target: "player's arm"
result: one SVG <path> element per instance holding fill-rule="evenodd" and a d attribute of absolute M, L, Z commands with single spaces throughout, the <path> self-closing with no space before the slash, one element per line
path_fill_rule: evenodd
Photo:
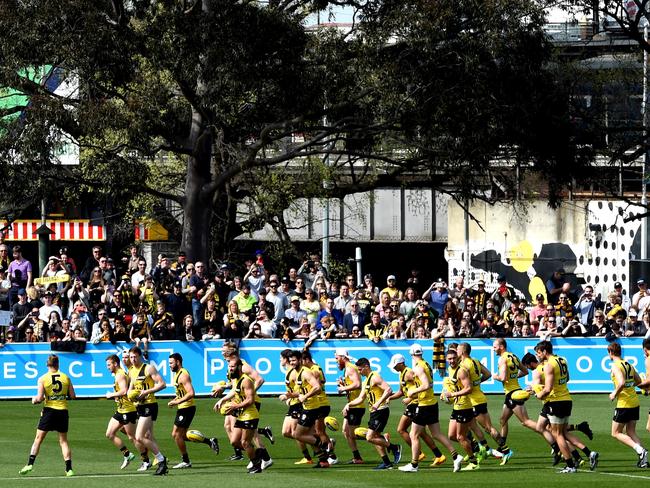
<path fill-rule="evenodd" d="M 647 390 L 650 386 L 650 354 L 649 356 L 645 358 L 645 367 L 646 373 L 645 380 L 641 381 L 637 386 L 642 389 L 646 389 Z"/>
<path fill-rule="evenodd" d="M 259 390 L 264 383 L 265 382 L 264 378 L 260 375 L 258 371 L 248 364 L 244 364 L 242 368 L 242 372 L 250 377 L 254 381 L 254 385 L 255 391 L 259 391 Z"/>
<path fill-rule="evenodd" d="M 548 362 L 544 367 L 545 381 L 543 389 L 537 394 L 537 398 L 541 400 L 547 397 L 551 393 L 554 381 L 554 370 L 552 365 Z"/>
<path fill-rule="evenodd" d="M 45 398 L 45 391 L 42 379 L 39 379 L 37 386 L 37 395 L 32 398 L 32 404 L 38 404 L 42 402 Z"/>
<path fill-rule="evenodd" d="M 184 391 L 186 392 L 184 396 L 175 398 L 168 402 L 168 406 L 172 407 L 190 400 L 195 397 L 195 392 L 189 374 L 183 373 L 178 380 L 179 384 L 183 387 Z"/>
<path fill-rule="evenodd" d="M 143 397 L 149 394 L 155 393 L 160 391 L 166 388 L 166 383 L 158 371 L 155 367 L 151 365 L 147 365 L 147 372 L 154 382 L 154 385 L 151 389 L 143 390 L 140 396 Z"/>
<path fill-rule="evenodd" d="M 303 372 L 303 381 L 305 381 L 311 386 L 311 390 L 305 394 L 300 394 L 297 399 L 302 403 L 303 403 L 310 398 L 315 396 L 322 391 L 322 387 L 318 378 L 309 370 L 304 369 Z"/>
<path fill-rule="evenodd" d="M 483 364 L 479 362 L 481 366 L 481 383 L 486 381 L 492 378 L 492 374 Z"/>
<path fill-rule="evenodd" d="M 225 390 L 231 388 L 232 386 L 232 382 L 228 381 L 229 382 L 221 380 L 214 385 L 213 386 L 210 395 L 213 397 L 217 397 L 221 395 Z"/>
<path fill-rule="evenodd" d="M 625 386 L 625 378 L 620 368 L 612 365 L 612 372 L 614 376 L 615 380 L 615 388 L 609 395 L 609 399 L 612 401 L 616 399 L 622 390 Z"/>
<path fill-rule="evenodd" d="M 498 363 L 498 371 L 492 375 L 492 378 L 501 382 L 505 381 L 507 377 L 507 368 L 506 361 L 503 355 L 502 354 L 499 358 Z"/>
<path fill-rule="evenodd" d="M 518 365 L 519 369 L 518 378 L 524 377 L 528 375 L 529 371 L 527 367 L 520 361 L 518 361 Z"/>
<path fill-rule="evenodd" d="M 215 404 L 213 408 L 214 412 L 219 412 L 220 409 L 222 404 L 226 402 L 231 400 L 235 395 L 235 391 L 231 390 L 228 394 L 223 397 L 217 402 Z"/>
<path fill-rule="evenodd" d="M 457 374 L 462 386 L 460 390 L 453 392 L 447 392 L 447 398 L 454 398 L 464 396 L 469 394 L 472 390 L 472 386 L 469 375 L 466 369 L 461 367 Z"/>
<path fill-rule="evenodd" d="M 68 399 L 72 399 L 70 400 L 77 399 L 75 390 L 71 380 L 67 380 L 69 381 L 68 395 Z"/>
<path fill-rule="evenodd" d="M 375 374 L 371 380 L 374 385 L 382 389 L 383 393 L 381 397 L 377 400 L 375 404 L 370 406 L 371 410 L 377 410 L 379 406 L 386 402 L 388 398 L 393 394 L 392 389 L 383 378 L 376 374 Z"/>

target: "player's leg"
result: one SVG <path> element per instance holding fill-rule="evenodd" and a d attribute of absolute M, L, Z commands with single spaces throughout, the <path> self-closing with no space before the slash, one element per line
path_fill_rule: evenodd
<path fill-rule="evenodd" d="M 363 416 L 355 414 L 357 410 L 349 410 L 347 415 L 344 417 L 343 426 L 343 434 L 352 452 L 353 458 L 349 463 L 354 464 L 359 464 L 363 462 L 362 458 L 359 451 L 354 430 L 359 427 Z"/>
<path fill-rule="evenodd" d="M 19 474 L 24 475 L 32 471 L 35 460 L 40 451 L 40 447 L 47 434 L 47 431 L 39 429 L 37 429 L 33 443 L 30 450 L 30 453 L 27 464 L 20 470 Z"/>
<path fill-rule="evenodd" d="M 125 448 L 124 443 L 121 438 L 117 435 L 120 430 L 122 430 L 122 425 L 119 421 L 112 417 L 111 418 L 107 426 L 107 429 L 105 434 L 106 438 L 110 440 L 120 451 Z"/>
<path fill-rule="evenodd" d="M 175 424 L 173 426 L 171 435 L 175 442 L 178 449 L 181 454 L 182 462 L 172 467 L 173 469 L 190 468 L 191 464 L 187 450 L 186 442 L 185 442 L 188 428 L 182 427 Z"/>
<path fill-rule="evenodd" d="M 229 460 L 234 461 L 243 460 L 242 449 L 237 446 L 235 442 L 234 431 L 234 425 L 236 421 L 235 417 L 231 415 L 225 415 L 224 420 L 224 429 L 231 445 L 232 445 L 234 450 L 234 454 L 230 456 Z"/>
<path fill-rule="evenodd" d="M 611 432 L 612 437 L 623 444 L 634 449 L 634 445 L 638 443 L 633 440 L 629 435 L 629 431 L 627 432 L 625 431 L 627 424 L 612 421 L 612 425 Z M 629 423 L 634 423 L 633 421 Z M 634 427 L 632 430 L 634 431 Z"/>
<path fill-rule="evenodd" d="M 425 426 L 419 425 L 414 422 L 411 426 L 410 434 L 411 448 L 411 462 L 412 466 L 417 467 L 421 451 L 420 438 L 422 434 L 425 430 Z"/>
<path fill-rule="evenodd" d="M 399 420 L 397 428 L 397 432 L 408 445 L 411 446 L 411 440 L 410 435 L 408 430 L 412 422 L 410 418 L 404 415 L 402 415 Z"/>
<path fill-rule="evenodd" d="M 512 416 L 514 412 L 511 408 L 504 404 L 500 418 L 500 434 L 502 438 L 507 438 L 509 431 L 508 421 Z"/>
<path fill-rule="evenodd" d="M 71 450 L 68 442 L 67 435 L 67 431 L 58 433 L 58 438 L 63 458 L 65 464 L 65 468 L 66 476 L 73 476 L 74 474 L 72 467 Z"/>

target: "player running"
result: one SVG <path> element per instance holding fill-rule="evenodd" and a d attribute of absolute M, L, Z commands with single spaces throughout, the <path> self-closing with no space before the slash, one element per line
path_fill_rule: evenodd
<path fill-rule="evenodd" d="M 135 436 L 137 417 L 136 405 L 127 398 L 129 382 L 128 372 L 120 367 L 120 361 L 118 355 L 110 355 L 106 360 L 106 366 L 109 371 L 114 377 L 114 391 L 105 393 L 107 399 L 114 399 L 116 406 L 116 411 L 109 421 L 106 433 L 106 437 L 119 449 L 123 456 L 123 460 L 120 469 L 125 469 L 135 457 L 135 456 L 125 445 L 121 438 L 117 435 L 119 431 L 123 431 L 134 445 L 136 445 Z"/>
<path fill-rule="evenodd" d="M 338 369 L 344 372 L 343 376 L 338 380 L 338 393 L 346 393 L 348 403 L 356 400 L 361 395 L 361 379 L 358 367 L 350 361 L 350 357 L 346 349 L 339 348 L 335 350 L 335 358 L 337 362 Z M 345 438 L 352 452 L 353 458 L 346 464 L 363 464 L 363 460 L 359 452 L 354 431 L 361 425 L 361 421 L 365 413 L 365 409 L 360 401 L 359 404 L 353 408 L 348 408 L 344 416 L 342 431 Z"/>
<path fill-rule="evenodd" d="M 137 445 L 141 448 L 141 454 L 145 459 L 138 471 L 146 471 L 151 465 L 143 452 L 146 448 L 153 454 L 158 462 L 157 468 L 153 475 L 164 475 L 168 473 L 167 461 L 165 457 L 160 451 L 154 436 L 154 423 L 157 419 L 158 413 L 158 403 L 154 394 L 166 388 L 166 384 L 156 368 L 150 364 L 144 364 L 142 360 L 142 352 L 139 347 L 135 346 L 128 351 L 131 363 L 129 388 L 127 396 L 135 402 L 138 418 L 135 436 Z"/>
<path fill-rule="evenodd" d="M 409 398 L 418 400 L 410 433 L 412 452 L 412 459 L 410 463 L 398 468 L 403 472 L 418 472 L 418 461 L 421 453 L 420 438 L 428 429 L 431 435 L 448 449 L 454 461 L 460 457 L 448 438 L 441 432 L 439 421 L 439 408 L 433 388 L 433 371 L 430 365 L 422 358 L 423 352 L 421 344 L 413 344 L 409 351 L 413 361 L 413 371 L 415 387 L 408 391 Z"/>
<path fill-rule="evenodd" d="M 382 462 L 373 469 L 377 470 L 391 469 L 401 460 L 401 446 L 391 443 L 388 434 L 382 436 L 382 432 L 387 424 L 390 413 L 388 400 L 392 393 L 392 389 L 379 374 L 371 369 L 370 364 L 367 358 L 361 358 L 356 363 L 359 372 L 365 379 L 360 395 L 346 404 L 342 412 L 345 418 L 351 409 L 367 400 L 370 416 L 366 440 L 374 445 L 381 457 Z M 393 461 L 388 458 L 387 451 L 393 453 Z"/>
<path fill-rule="evenodd" d="M 74 476 L 74 472 L 72 468 L 71 451 L 68 442 L 67 435 L 69 424 L 68 399 L 75 399 L 76 395 L 71 381 L 67 375 L 59 371 L 59 356 L 50 354 L 47 361 L 48 372 L 38 379 L 37 395 L 32 398 L 32 404 L 36 405 L 44 402 L 44 407 L 41 414 L 34 441 L 30 451 L 28 462 L 19 472 L 22 476 L 32 471 L 35 460 L 40 451 L 40 447 L 48 432 L 57 431 L 60 446 L 65 464 L 65 473 L 67 477 Z"/>
<path fill-rule="evenodd" d="M 177 411 L 172 432 L 172 437 L 175 441 L 178 448 L 181 453 L 182 458 L 181 462 L 173 466 L 172 469 L 186 469 L 192 467 L 187 450 L 185 441 L 198 442 L 206 444 L 217 454 L 219 453 L 219 447 L 217 438 L 208 438 L 198 431 L 193 431 L 191 437 L 188 437 L 188 430 L 194 417 L 196 412 L 196 408 L 194 400 L 195 393 L 189 372 L 183 366 L 183 357 L 178 353 L 172 353 L 169 357 L 170 370 L 174 373 L 173 380 L 173 385 L 175 389 L 175 398 L 168 402 L 169 408 L 177 407 Z"/>
<path fill-rule="evenodd" d="M 607 346 L 608 355 L 612 362 L 611 375 L 615 388 L 609 395 L 609 399 L 617 402 L 613 417 L 611 435 L 618 441 L 634 450 L 638 456 L 637 468 L 648 468 L 648 451 L 642 446 L 641 441 L 636 433 L 636 424 L 639 419 L 640 404 L 635 387 L 641 384 L 641 379 L 634 367 L 627 361 L 622 358 L 622 351 L 619 343 L 613 342 Z"/>

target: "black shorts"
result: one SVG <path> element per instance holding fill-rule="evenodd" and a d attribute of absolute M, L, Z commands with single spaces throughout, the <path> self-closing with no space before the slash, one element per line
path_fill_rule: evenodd
<path fill-rule="evenodd" d="M 255 419 L 249 420 L 236 420 L 234 427 L 236 428 L 248 430 L 256 430 L 258 426 L 259 422 L 259 418 Z"/>
<path fill-rule="evenodd" d="M 627 423 L 631 421 L 638 421 L 640 416 L 640 408 L 638 405 L 637 407 L 627 408 L 616 408 L 614 412 L 613 421 L 619 423 L 623 424 Z"/>
<path fill-rule="evenodd" d="M 370 412 L 370 417 L 368 423 L 368 429 L 376 432 L 380 434 L 384 430 L 389 418 L 390 412 L 389 408 L 385 408 L 378 410 Z"/>
<path fill-rule="evenodd" d="M 287 417 L 291 417 L 293 419 L 299 419 L 300 415 L 302 411 L 302 406 L 299 402 L 294 404 L 290 405 L 286 414 Z"/>
<path fill-rule="evenodd" d="M 524 405 L 525 401 L 517 400 L 512 399 L 512 394 L 516 391 L 521 391 L 521 389 L 517 390 L 514 390 L 506 394 L 504 402 L 504 405 L 508 408 L 512 410 L 517 406 L 521 406 Z"/>
<path fill-rule="evenodd" d="M 406 406 L 406 407 L 402 415 L 412 420 L 415 416 L 418 405 L 417 403 L 411 403 Z"/>
<path fill-rule="evenodd" d="M 303 409 L 298 420 L 298 424 L 305 427 L 312 427 L 315 423 L 318 418 L 319 408 L 308 410 Z"/>
<path fill-rule="evenodd" d="M 548 419 L 549 410 L 548 409 L 548 402 L 544 403 L 543 404 L 543 405 L 539 415 L 541 417 Z"/>
<path fill-rule="evenodd" d="M 261 409 L 261 402 L 255 402 L 255 405 L 258 411 L 259 413 Z"/>
<path fill-rule="evenodd" d="M 112 418 L 118 421 L 122 425 L 126 425 L 130 423 L 135 424 L 138 418 L 137 411 L 133 411 L 131 412 L 123 413 L 115 412 Z"/>
<path fill-rule="evenodd" d="M 196 407 L 194 406 L 183 408 L 177 410 L 175 419 L 174 424 L 178 427 L 186 429 L 190 426 L 196 412 Z"/>
<path fill-rule="evenodd" d="M 355 427 L 361 426 L 361 421 L 365 413 L 365 408 L 349 408 L 347 415 L 343 418 L 347 419 L 349 425 Z"/>
<path fill-rule="evenodd" d="M 487 403 L 483 403 L 473 406 L 474 417 L 475 416 L 476 417 L 483 414 L 488 414 L 488 412 Z"/>
<path fill-rule="evenodd" d="M 470 409 L 452 410 L 451 419 L 452 419 L 461 424 L 466 424 L 471 422 L 474 418 L 474 411 L 471 407 Z"/>
<path fill-rule="evenodd" d="M 137 412 L 138 417 L 151 417 L 152 421 L 156 421 L 158 414 L 158 403 L 140 404 L 136 406 Z"/>
<path fill-rule="evenodd" d="M 69 414 L 68 410 L 59 410 L 48 407 L 44 407 L 42 411 L 38 426 L 38 430 L 49 432 L 50 431 L 56 431 L 60 433 L 67 433 L 69 426 Z"/>
<path fill-rule="evenodd" d="M 415 417 L 412 419 L 414 423 L 420 426 L 424 426 L 431 425 L 439 423 L 439 410 L 437 403 L 433 405 L 423 406 L 418 406 L 415 411 Z"/>
<path fill-rule="evenodd" d="M 331 411 L 331 409 L 330 405 L 325 405 L 327 406 L 323 406 L 319 407 L 318 412 L 318 419 L 323 419 L 329 415 Z"/>
<path fill-rule="evenodd" d="M 567 418 L 571 416 L 572 406 L 572 400 L 566 400 L 564 401 L 552 401 L 547 403 L 548 409 L 548 416 L 550 421 L 551 416 L 558 418 L 563 419 Z"/>

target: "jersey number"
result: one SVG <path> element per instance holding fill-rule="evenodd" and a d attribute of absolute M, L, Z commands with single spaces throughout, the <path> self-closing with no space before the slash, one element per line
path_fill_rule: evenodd
<path fill-rule="evenodd" d="M 57 394 L 61 392 L 63 388 L 62 382 L 59 380 L 60 374 L 53 374 L 52 377 L 52 391 Z"/>
<path fill-rule="evenodd" d="M 566 362 L 564 358 L 558 358 L 557 362 L 561 375 L 566 377 L 568 382 L 569 377 L 568 376 L 568 368 Z"/>

